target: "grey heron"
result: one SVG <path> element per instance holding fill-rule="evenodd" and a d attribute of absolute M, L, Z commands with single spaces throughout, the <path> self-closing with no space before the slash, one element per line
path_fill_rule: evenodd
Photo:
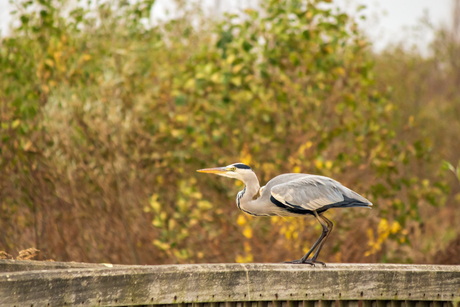
<path fill-rule="evenodd" d="M 197 170 L 196 172 L 216 174 L 222 176 L 241 180 L 245 185 L 244 189 L 237 194 L 236 202 L 239 209 L 248 214 L 255 216 L 298 216 L 313 215 L 321 224 L 323 229 L 321 235 L 311 248 L 301 259 L 287 262 L 287 263 L 306 264 L 314 265 L 316 263 L 325 264 L 317 259 L 324 243 L 332 231 L 333 223 L 322 214 L 327 210 L 333 208 L 366 207 L 371 209 L 372 205 L 370 201 L 336 181 L 328 177 L 299 173 L 290 173 L 279 175 L 270 180 L 264 187 L 260 188 L 259 181 L 256 174 L 248 165 L 241 163 L 236 163 L 223 167 L 210 168 Z M 313 256 L 309 258 L 315 248 L 316 251 Z"/>

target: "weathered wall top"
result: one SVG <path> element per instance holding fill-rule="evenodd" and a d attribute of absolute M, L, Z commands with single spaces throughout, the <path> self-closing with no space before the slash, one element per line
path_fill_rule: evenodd
<path fill-rule="evenodd" d="M 201 302 L 260 301 L 286 300 L 290 301 L 317 300 L 411 300 L 454 301 L 460 299 L 460 266 L 425 265 L 363 264 L 329 264 L 325 267 L 321 266 L 282 264 L 214 264 L 135 266 L 25 261 L 0 260 L 0 306 L 14 305 L 18 306 L 71 305 L 75 304 L 102 305 L 166 304 Z"/>

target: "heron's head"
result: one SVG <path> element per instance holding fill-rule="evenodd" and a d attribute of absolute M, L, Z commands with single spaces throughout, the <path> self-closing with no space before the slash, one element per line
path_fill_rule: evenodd
<path fill-rule="evenodd" d="M 226 177 L 238 179 L 243 181 L 247 181 L 245 179 L 249 177 L 247 176 L 251 176 L 255 175 L 251 168 L 247 165 L 242 163 L 235 163 L 224 167 L 220 167 L 204 169 L 197 170 L 197 172 L 204 173 L 208 173 L 215 174 Z"/>

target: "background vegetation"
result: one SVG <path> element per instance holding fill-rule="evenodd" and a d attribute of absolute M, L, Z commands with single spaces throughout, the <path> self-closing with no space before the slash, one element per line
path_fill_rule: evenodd
<path fill-rule="evenodd" d="M 336 262 L 407 262 L 456 263 L 460 245 L 459 188 L 454 176 L 439 169 L 443 160 L 458 162 L 460 119 L 460 44 L 448 30 L 440 30 L 429 58 L 397 47 L 375 55 L 352 17 L 328 6 L 328 1 L 266 0 L 259 11 L 249 10 L 214 22 L 199 11 L 180 8 L 176 18 L 154 26 L 148 18 L 153 1 L 102 3 L 89 10 L 66 1 L 36 0 L 17 2 L 16 20 L 19 26 L 0 43 L 0 169 L 0 249 L 11 255 L 31 246 L 40 250 L 39 259 L 124 263 L 271 262 L 299 258 L 320 234 L 320 226 L 312 219 L 252 218 L 237 211 L 234 198 L 243 185 L 234 181 L 197 174 L 196 169 L 241 161 L 252 165 L 263 184 L 281 172 L 302 172 L 329 175 L 369 198 L 376 205 L 374 210 L 337 210 L 327 213 L 337 226 L 322 254 L 322 260 Z"/>

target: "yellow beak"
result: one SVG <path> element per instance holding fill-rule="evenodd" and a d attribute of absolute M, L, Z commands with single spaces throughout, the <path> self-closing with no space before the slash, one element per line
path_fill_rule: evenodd
<path fill-rule="evenodd" d="M 197 170 L 197 172 L 204 173 L 219 174 L 226 173 L 227 171 L 225 167 L 218 167 L 216 168 L 210 168 Z"/>

